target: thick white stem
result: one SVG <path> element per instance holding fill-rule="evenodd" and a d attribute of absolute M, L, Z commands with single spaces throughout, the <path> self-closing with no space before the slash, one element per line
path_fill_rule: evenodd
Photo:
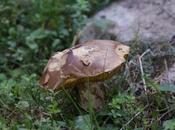
<path fill-rule="evenodd" d="M 81 85 L 81 88 L 79 85 L 79 89 L 80 103 L 81 107 L 85 110 L 94 109 L 96 111 L 100 110 L 103 106 L 105 102 L 105 94 L 104 87 L 102 83 L 103 82 L 100 82 L 96 83 L 86 83 Z"/>

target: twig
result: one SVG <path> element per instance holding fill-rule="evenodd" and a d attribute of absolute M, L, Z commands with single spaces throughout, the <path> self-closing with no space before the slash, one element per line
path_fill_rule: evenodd
<path fill-rule="evenodd" d="M 165 75 L 167 79 L 168 83 L 170 83 L 169 74 L 168 73 L 169 69 L 168 68 L 167 61 L 168 60 L 164 59 L 165 69 L 165 73 L 166 71 Z"/>
<path fill-rule="evenodd" d="M 142 61 L 143 56 L 147 54 L 149 51 L 150 53 L 150 49 L 148 49 L 139 57 L 139 61 L 141 73 L 143 84 L 143 85 L 145 92 L 147 90 L 146 81 L 145 81 L 143 68 Z"/>
<path fill-rule="evenodd" d="M 75 46 L 77 41 L 78 41 L 82 33 L 82 31 L 79 31 L 74 37 L 73 39 L 72 46 Z"/>
<path fill-rule="evenodd" d="M 7 109 L 7 110 L 12 111 L 8 106 L 8 105 L 4 103 L 4 102 L 0 97 L 0 103 L 4 106 L 1 106 Z"/>
<path fill-rule="evenodd" d="M 8 116 L 7 114 L 7 118 L 8 118 L 16 112 L 16 110 L 13 110 Z"/>
<path fill-rule="evenodd" d="M 133 122 L 134 118 L 136 118 L 139 114 L 143 113 L 141 111 L 137 113 L 133 116 L 135 117 L 133 117 L 119 130 L 123 130 L 127 125 L 131 123 L 132 120 Z"/>
<path fill-rule="evenodd" d="M 103 125 L 101 126 L 104 126 L 110 118 L 111 117 L 107 117 L 103 122 Z"/>
<path fill-rule="evenodd" d="M 161 119 L 175 109 L 171 109 L 161 115 L 158 119 L 160 122 Z"/>
<path fill-rule="evenodd" d="M 121 129 L 119 130 L 124 130 L 124 128 L 128 125 L 139 115 L 143 112 L 144 109 L 145 110 L 149 105 L 150 104 L 146 105 L 143 109 L 142 111 L 140 111 L 133 116 Z"/>

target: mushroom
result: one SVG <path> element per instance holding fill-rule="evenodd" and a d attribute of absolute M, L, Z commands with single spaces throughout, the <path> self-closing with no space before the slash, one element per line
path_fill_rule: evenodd
<path fill-rule="evenodd" d="M 102 81 L 111 77 L 118 72 L 125 61 L 126 57 L 129 52 L 129 47 L 118 42 L 110 40 L 92 40 L 76 45 L 74 47 L 65 50 L 61 52 L 58 52 L 51 57 L 48 62 L 43 72 L 40 82 L 41 86 L 47 89 L 56 90 L 61 90 L 64 86 L 64 88 L 68 88 L 74 86 L 79 88 L 80 99 L 80 103 L 81 107 L 87 110 L 88 104 L 88 100 L 89 96 L 92 100 L 92 105 L 94 109 L 100 109 L 104 101 L 104 93 L 102 88 L 98 87 L 100 85 L 93 85 L 95 84 L 99 84 L 94 82 Z M 90 93 L 88 98 L 87 96 L 87 92 Z"/>

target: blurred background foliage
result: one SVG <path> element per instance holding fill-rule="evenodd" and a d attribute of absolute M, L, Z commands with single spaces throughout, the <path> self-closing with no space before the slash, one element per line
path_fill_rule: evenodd
<path fill-rule="evenodd" d="M 48 59 L 53 52 L 57 51 L 62 50 L 70 46 L 73 40 L 74 35 L 84 26 L 88 19 L 86 19 L 96 11 L 108 3 L 110 2 L 107 0 L 99 1 L 101 0 L 88 0 L 90 1 L 82 0 L 21 0 L 0 0 L 0 14 L 1 18 L 0 23 L 1 30 L 0 31 L 0 71 L 5 73 L 7 77 L 11 76 L 8 72 L 17 68 L 21 68 L 29 73 L 36 73 L 41 72 L 40 67 L 41 69 L 43 65 L 43 61 L 45 64 L 45 59 Z"/>

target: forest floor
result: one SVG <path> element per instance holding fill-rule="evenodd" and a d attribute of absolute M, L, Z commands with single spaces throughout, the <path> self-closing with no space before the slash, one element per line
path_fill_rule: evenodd
<path fill-rule="evenodd" d="M 17 0 L 13 1 L 9 0 L 2 0 L 0 3 L 0 14 L 1 18 L 0 23 L 1 30 L 0 31 L 0 129 L 5 130 L 175 130 L 175 89 L 174 80 L 175 42 L 173 37 L 174 29 L 173 22 L 166 22 L 162 24 L 158 24 L 159 20 L 155 21 L 155 27 L 159 28 L 160 36 L 151 29 L 147 29 L 151 32 L 150 38 L 156 40 L 155 44 L 145 41 L 146 35 L 143 35 L 143 39 L 139 38 L 134 33 L 134 39 L 130 40 L 133 36 L 123 41 L 127 34 L 131 34 L 130 29 L 124 29 L 124 33 L 120 30 L 119 36 L 110 32 L 112 27 L 117 32 L 117 26 L 107 20 L 108 16 L 101 16 L 100 11 L 96 14 L 102 19 L 95 21 L 92 27 L 86 25 L 89 17 L 95 16 L 95 12 L 109 4 L 109 0 L 102 2 L 99 0 L 92 1 L 74 0 L 70 1 L 60 0 L 39 0 L 35 1 L 25 0 Z M 71 47 L 73 39 L 79 30 L 83 30 L 83 34 L 79 41 L 91 38 L 118 40 L 129 45 L 131 50 L 122 72 L 103 82 L 106 87 L 106 102 L 102 109 L 97 112 L 90 108 L 88 111 L 83 110 L 78 102 L 77 92 L 73 89 L 64 91 L 47 91 L 40 87 L 39 80 L 43 69 L 49 58 L 54 52 L 63 50 L 67 48 Z M 174 4 L 174 0 L 164 0 L 170 10 Z M 155 0 L 154 3 L 160 6 L 163 0 Z M 122 8 L 121 11 L 125 12 L 121 17 L 125 20 L 126 10 Z M 136 6 L 130 7 L 124 6 L 131 9 L 136 8 Z M 111 4 L 108 8 L 112 8 L 115 4 Z M 173 21 L 171 16 L 167 19 Z M 163 27 L 164 32 L 158 27 Z M 139 3 L 139 0 L 133 0 L 134 1 Z M 174 12 L 174 8 L 169 12 Z M 149 0 L 143 0 L 144 3 Z M 165 30 L 166 27 L 171 30 Z M 110 16 L 111 20 L 114 16 Z M 128 18 L 124 23 L 128 20 L 132 23 Z M 133 11 L 128 13 L 135 13 Z"/>

